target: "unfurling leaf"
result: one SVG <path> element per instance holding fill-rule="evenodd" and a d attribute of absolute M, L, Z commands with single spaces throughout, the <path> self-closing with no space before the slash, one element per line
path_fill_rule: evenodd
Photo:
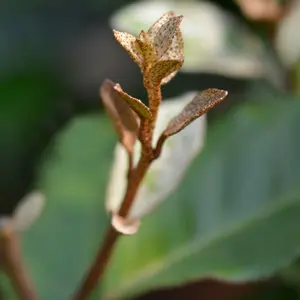
<path fill-rule="evenodd" d="M 148 69 L 146 68 L 157 61 L 157 58 L 155 49 L 147 33 L 142 30 L 140 33 L 139 38 L 138 40 L 137 38 L 137 43 L 138 43 L 142 53 L 144 62 L 144 69 Z"/>
<path fill-rule="evenodd" d="M 180 28 L 178 28 L 170 46 L 169 46 L 168 50 L 163 56 L 160 60 L 184 60 L 184 44 L 181 31 Z"/>
<path fill-rule="evenodd" d="M 159 85 L 162 81 L 164 79 L 169 78 L 169 80 L 173 77 L 174 77 L 177 72 L 181 67 L 183 63 L 183 61 L 171 60 L 167 60 L 165 61 L 160 61 L 155 64 L 150 70 L 149 75 L 149 80 L 154 84 Z M 173 75 L 174 76 L 168 78 L 172 73 Z"/>
<path fill-rule="evenodd" d="M 164 24 L 172 18 L 175 17 L 175 13 L 173 11 L 169 11 L 163 15 L 152 25 L 148 31 L 148 34 L 151 39 L 154 40 L 154 38 L 157 34 L 159 30 L 162 26 Z"/>
<path fill-rule="evenodd" d="M 131 152 L 134 144 L 136 140 L 139 127 L 138 121 L 138 117 L 128 104 L 124 101 L 115 89 L 114 90 L 115 83 L 110 80 L 106 79 L 101 86 L 100 91 L 100 96 L 106 110 L 108 114 L 112 120 L 114 125 L 120 141 L 124 146 L 127 150 Z"/>
<path fill-rule="evenodd" d="M 173 17 L 161 26 L 156 35 L 154 38 L 153 42 L 156 52 L 158 60 L 159 59 L 164 55 L 169 48 L 172 43 L 173 38 L 175 37 L 176 33 L 179 29 L 179 26 L 182 20 L 183 16 L 179 16 L 177 17 Z"/>
<path fill-rule="evenodd" d="M 118 84 L 117 83 L 114 87 L 115 91 L 120 95 L 123 100 L 127 102 L 130 107 L 142 118 L 150 120 L 152 117 L 151 113 L 148 107 L 140 100 L 129 95 L 122 90 L 120 85 Z"/>
<path fill-rule="evenodd" d="M 113 30 L 113 32 L 114 36 L 117 41 L 128 53 L 131 57 L 138 65 L 142 70 L 143 68 L 143 57 L 142 52 L 138 43 L 136 37 L 125 32 L 121 32 L 116 30 Z"/>
<path fill-rule="evenodd" d="M 175 134 L 183 129 L 194 120 L 202 115 L 212 108 L 221 101 L 227 96 L 228 92 L 224 90 L 214 89 L 207 89 L 197 94 L 194 98 L 182 111 L 182 112 L 171 120 L 163 134 L 163 135 L 167 137 Z"/>

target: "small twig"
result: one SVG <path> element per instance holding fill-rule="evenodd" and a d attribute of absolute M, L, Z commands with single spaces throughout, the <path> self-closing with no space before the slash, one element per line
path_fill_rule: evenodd
<path fill-rule="evenodd" d="M 92 291 L 102 277 L 109 261 L 111 256 L 112 251 L 117 240 L 119 234 L 111 224 L 105 236 L 102 246 L 101 245 L 99 249 L 96 257 L 92 265 L 81 286 L 77 293 L 73 299 L 76 300 L 81 300 L 88 299 Z"/>
<path fill-rule="evenodd" d="M 1 262 L 3 266 L 3 269 L 10 279 L 19 299 L 24 300 L 37 300 L 38 298 L 25 267 L 23 261 L 20 249 L 19 241 L 16 233 L 7 226 L 7 227 L 2 230 L 1 235 L 0 243 L 1 253 L 2 257 Z"/>
<path fill-rule="evenodd" d="M 73 299 L 76 300 L 87 300 L 92 291 L 102 278 L 112 254 L 113 249 L 116 243 L 119 234 L 112 225 L 110 225 L 103 242 L 98 251 L 95 259 L 82 284 Z M 126 218 L 134 201 L 137 191 L 149 167 L 154 159 L 152 147 L 153 130 L 148 130 L 148 132 L 141 133 L 141 136 L 148 137 L 144 140 L 142 140 L 142 154 L 136 168 L 131 168 L 129 167 L 127 188 L 120 208 L 118 214 L 121 217 Z M 154 129 L 155 118 L 150 124 L 146 121 L 142 121 L 141 126 L 141 130 L 147 130 L 149 127 Z M 147 89 L 149 95 L 153 98 L 153 93 Z M 157 96 L 161 97 L 160 91 L 155 91 Z M 156 101 L 160 103 L 161 99 L 156 99 Z"/>
<path fill-rule="evenodd" d="M 99 249 L 96 257 L 90 269 L 77 293 L 73 299 L 76 300 L 84 300 L 88 298 L 92 291 L 99 282 L 103 276 L 106 268 L 110 259 L 111 255 L 119 234 L 111 224 L 105 236 L 102 246 L 101 245 Z M 152 161 L 142 156 L 135 170 L 133 168 L 130 178 L 128 182 L 127 189 L 121 207 L 119 211 L 119 216 L 126 217 L 134 200 L 136 193 L 143 178 L 151 162 Z"/>

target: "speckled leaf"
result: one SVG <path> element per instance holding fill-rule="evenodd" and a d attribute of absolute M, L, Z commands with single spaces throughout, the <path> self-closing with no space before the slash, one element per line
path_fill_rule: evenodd
<path fill-rule="evenodd" d="M 166 84 L 170 81 L 175 77 L 179 70 L 178 70 L 174 72 L 169 75 L 162 80 L 161 85 L 165 85 Z"/>
<path fill-rule="evenodd" d="M 141 68 L 143 68 L 143 58 L 141 50 L 137 41 L 136 37 L 125 32 L 121 32 L 113 29 L 113 33 L 116 40 L 128 53 L 131 57 L 138 65 Z"/>
<path fill-rule="evenodd" d="M 144 63 L 144 68 L 152 64 L 156 61 L 157 61 L 157 57 L 155 49 L 148 35 L 145 31 L 142 30 L 140 33 L 139 38 L 137 41 L 142 52 Z"/>
<path fill-rule="evenodd" d="M 129 221 L 139 220 L 151 212 L 162 203 L 165 198 L 174 190 L 184 175 L 193 158 L 203 148 L 206 131 L 206 119 L 204 115 L 180 133 L 167 140 L 160 157 L 152 164 L 144 179 L 135 201 L 127 217 Z M 128 160 L 123 147 L 119 144 L 116 145 L 114 156 L 114 163 L 111 172 L 106 198 L 106 210 L 115 212 L 119 209 L 125 190 L 127 181 L 126 177 L 128 165 Z M 171 118 L 179 113 L 195 93 L 187 93 L 177 98 L 162 102 L 159 112 L 154 133 L 153 147 Z M 134 165 L 136 165 L 140 156 L 141 145 L 138 140 L 134 149 Z M 188 143 L 189 147 L 185 147 Z"/>
<path fill-rule="evenodd" d="M 114 87 L 115 91 L 118 92 L 118 93 L 123 100 L 127 102 L 130 107 L 141 117 L 145 119 L 150 119 L 152 118 L 151 113 L 148 107 L 140 100 L 129 95 L 122 90 L 120 85 L 118 84 L 117 83 Z"/>
<path fill-rule="evenodd" d="M 162 56 L 161 60 L 171 60 L 169 59 L 176 60 L 184 60 L 184 43 L 182 35 L 180 28 L 178 28 L 178 29 L 167 52 Z"/>
<path fill-rule="evenodd" d="M 127 150 L 132 150 L 133 145 L 136 140 L 139 127 L 137 116 L 127 103 L 123 100 L 116 90 L 114 89 L 115 83 L 110 80 L 106 79 L 101 86 L 100 91 L 100 96 L 106 110 L 112 121 L 117 133 L 119 137 L 120 142 L 124 145 Z"/>
<path fill-rule="evenodd" d="M 150 28 L 154 20 L 156 20 L 167 11 L 172 10 L 177 15 L 183 15 L 184 19 L 180 25 L 184 38 L 184 46 L 185 62 L 180 72 L 197 73 L 210 73 L 237 78 L 264 78 L 282 88 L 284 80 L 284 73 L 282 68 L 274 54 L 270 52 L 259 36 L 256 35 L 231 14 L 223 9 L 212 1 L 175 1 L 161 0 L 159 1 L 138 1 L 120 8 L 113 15 L 110 22 L 112 27 L 118 28 L 121 30 L 138 34 L 141 28 Z"/>
<path fill-rule="evenodd" d="M 162 26 L 164 24 L 172 18 L 175 17 L 175 13 L 173 11 L 169 11 L 163 15 L 152 25 L 148 31 L 148 36 L 149 34 L 150 39 L 154 40 L 154 39 L 157 34 L 159 30 Z"/>
<path fill-rule="evenodd" d="M 226 97 L 228 93 L 227 91 L 216 89 L 207 89 L 197 94 L 191 102 L 184 108 L 182 112 L 171 120 L 163 134 L 166 136 L 171 136 L 185 128 L 189 124 L 194 120 L 202 115 L 212 108 Z"/>
<path fill-rule="evenodd" d="M 166 52 L 172 43 L 173 38 L 175 37 L 176 33 L 179 29 L 179 26 L 182 20 L 183 16 L 177 16 L 179 17 L 174 17 L 169 20 L 164 24 L 161 27 L 154 38 L 154 41 L 153 41 L 158 59 L 162 57 Z"/>
<path fill-rule="evenodd" d="M 174 77 L 177 72 L 181 67 L 183 63 L 182 61 L 172 60 L 168 60 L 164 61 L 160 61 L 154 65 L 151 69 L 149 73 L 149 80 L 156 85 L 161 83 L 162 80 L 166 78 L 170 75 L 172 74 L 174 76 L 170 77 L 169 76 L 169 80 L 173 77 Z"/>

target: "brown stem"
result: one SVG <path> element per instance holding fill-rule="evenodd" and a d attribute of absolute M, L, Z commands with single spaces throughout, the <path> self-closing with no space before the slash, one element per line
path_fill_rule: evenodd
<path fill-rule="evenodd" d="M 111 257 L 112 252 L 117 240 L 119 233 L 110 225 L 106 235 L 103 243 L 100 247 L 96 257 L 90 269 L 77 293 L 73 299 L 76 300 L 83 300 L 88 299 L 92 291 L 103 276 L 109 261 Z M 131 173 L 130 179 L 129 179 L 126 192 L 120 209 L 118 214 L 123 217 L 126 217 L 134 200 L 136 193 L 143 178 L 151 162 L 146 157 L 142 156 L 137 166 Z"/>
<path fill-rule="evenodd" d="M 0 243 L 1 253 L 3 257 L 2 260 L 3 268 L 6 273 L 10 279 L 19 299 L 24 300 L 37 300 L 38 298 L 36 293 L 31 282 L 24 266 L 22 257 L 20 249 L 19 241 L 16 233 L 7 226 L 1 233 L 1 238 Z"/>
<path fill-rule="evenodd" d="M 104 239 L 104 243 L 100 247 L 97 254 L 95 259 L 88 273 L 84 279 L 82 284 L 76 295 L 74 296 L 73 300 L 83 300 L 88 299 L 92 291 L 95 287 L 103 275 L 111 256 L 112 251 L 117 240 L 119 234 L 111 224 L 108 230 Z"/>
<path fill-rule="evenodd" d="M 151 126 L 150 124 L 150 129 L 149 129 L 151 137 L 153 137 L 153 133 L 155 126 L 159 108 L 160 103 L 161 105 L 162 98 L 161 91 L 161 87 L 159 86 L 148 86 L 150 87 L 146 87 L 149 100 L 149 105 L 150 111 L 152 115 Z"/>
<path fill-rule="evenodd" d="M 118 213 L 119 216 L 126 218 L 134 201 L 137 191 L 151 163 L 154 159 L 153 154 L 152 143 L 153 133 L 158 111 L 159 105 L 161 101 L 161 92 L 160 87 L 156 88 L 147 88 L 148 95 L 150 104 L 150 108 L 153 118 L 150 122 L 147 120 L 142 120 L 140 130 L 140 139 L 142 143 L 142 150 L 141 157 L 137 166 L 128 173 L 129 178 L 125 195 Z M 99 249 L 92 265 L 78 291 L 73 299 L 76 300 L 86 300 L 90 296 L 92 291 L 102 278 L 104 274 L 112 254 L 113 249 L 120 234 L 110 225 L 102 245 Z"/>
<path fill-rule="evenodd" d="M 157 142 L 156 146 L 153 153 L 154 157 L 154 159 L 158 158 L 160 156 L 164 143 L 166 140 L 168 136 L 167 136 L 164 134 L 162 134 L 159 138 Z"/>

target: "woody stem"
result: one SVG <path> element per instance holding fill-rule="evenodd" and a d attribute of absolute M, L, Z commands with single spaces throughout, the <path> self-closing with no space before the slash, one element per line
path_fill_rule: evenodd
<path fill-rule="evenodd" d="M 140 185 L 152 161 L 155 159 L 153 155 L 152 143 L 154 128 L 157 116 L 159 105 L 161 101 L 161 94 L 160 87 L 153 89 L 147 89 L 151 111 L 153 118 L 151 121 L 142 119 L 140 131 L 140 139 L 142 143 L 142 151 L 140 159 L 137 165 L 129 174 L 127 188 L 120 208 L 118 213 L 121 217 L 126 218 L 134 201 L 136 195 Z M 76 300 L 87 300 L 95 287 L 103 277 L 113 252 L 116 243 L 120 233 L 116 231 L 114 227 L 110 225 L 106 234 L 103 242 L 100 246 L 95 259 L 80 287 L 73 299 Z"/>

